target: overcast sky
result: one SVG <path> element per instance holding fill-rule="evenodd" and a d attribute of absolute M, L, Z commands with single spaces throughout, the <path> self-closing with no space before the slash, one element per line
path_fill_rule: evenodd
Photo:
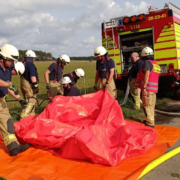
<path fill-rule="evenodd" d="M 3 44 L 7 43 L 11 44 L 22 50 L 28 49 L 39 50 L 52 53 L 54 57 L 58 57 L 61 54 L 66 54 L 70 56 L 88 56 L 93 55 L 94 49 L 101 44 L 101 23 L 105 20 L 109 20 L 110 18 L 128 15 L 132 15 L 147 12 L 147 6 L 151 5 L 162 9 L 166 1 L 160 0 L 156 1 L 148 0 L 145 1 L 135 0 L 130 1 L 114 0 L 0 0 L 0 48 Z M 172 3 L 180 7 L 179 0 L 171 0 Z"/>

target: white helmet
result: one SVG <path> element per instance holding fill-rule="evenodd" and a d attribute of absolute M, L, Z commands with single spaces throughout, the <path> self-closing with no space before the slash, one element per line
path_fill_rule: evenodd
<path fill-rule="evenodd" d="M 9 60 L 10 59 L 16 61 L 18 61 L 19 56 L 19 52 L 18 52 L 17 48 L 12 45 L 8 44 L 5 44 L 5 45 L 1 47 L 0 53 L 3 57 L 5 60 Z"/>
<path fill-rule="evenodd" d="M 29 50 L 25 53 L 25 57 L 31 57 L 36 58 L 36 55 L 34 51 L 30 50 Z"/>
<path fill-rule="evenodd" d="M 154 55 L 154 54 L 153 50 L 149 47 L 145 47 L 145 49 L 144 47 L 141 53 L 141 55 L 142 57 L 150 55 Z"/>
<path fill-rule="evenodd" d="M 64 76 L 66 77 L 62 77 L 60 83 L 61 81 L 62 86 L 64 84 L 68 84 L 72 82 L 68 76 Z"/>
<path fill-rule="evenodd" d="M 94 52 L 94 56 L 96 57 L 105 55 L 107 52 L 107 50 L 102 46 L 100 46 L 96 48 Z"/>
<path fill-rule="evenodd" d="M 70 63 L 70 60 L 69 55 L 68 57 L 65 53 L 64 55 L 60 55 L 59 60 L 60 58 L 60 61 L 66 64 L 66 65 Z"/>
<path fill-rule="evenodd" d="M 21 62 L 14 62 L 14 67 L 18 75 L 22 75 L 25 71 L 25 67 L 23 63 Z"/>
<path fill-rule="evenodd" d="M 83 78 L 85 74 L 84 70 L 80 68 L 75 70 L 76 75 L 80 78 Z"/>

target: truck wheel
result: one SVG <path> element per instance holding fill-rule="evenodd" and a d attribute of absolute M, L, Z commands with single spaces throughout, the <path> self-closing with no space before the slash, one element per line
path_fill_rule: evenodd
<path fill-rule="evenodd" d="M 180 89 L 177 89 L 177 90 L 173 92 L 173 98 L 176 100 L 180 100 Z"/>

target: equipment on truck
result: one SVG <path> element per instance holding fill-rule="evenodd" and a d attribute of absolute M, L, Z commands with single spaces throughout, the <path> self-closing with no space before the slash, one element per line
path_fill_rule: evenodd
<path fill-rule="evenodd" d="M 154 57 L 156 61 L 161 67 L 161 72 L 159 80 L 159 90 L 165 90 L 170 89 L 174 91 L 178 96 L 178 90 L 180 86 L 180 9 L 171 3 L 167 3 L 162 9 L 158 9 L 153 7 L 152 6 L 148 8 L 148 14 L 139 14 L 128 17 L 129 16 L 124 16 L 110 19 L 110 21 L 102 23 L 102 44 L 107 50 L 111 58 L 115 61 L 116 77 L 116 87 L 125 91 L 128 77 L 127 76 L 128 72 L 132 65 L 130 58 L 132 52 L 136 52 L 140 53 L 144 47 L 151 47 L 154 51 Z M 179 95 L 177 98 L 180 98 L 180 92 Z"/>

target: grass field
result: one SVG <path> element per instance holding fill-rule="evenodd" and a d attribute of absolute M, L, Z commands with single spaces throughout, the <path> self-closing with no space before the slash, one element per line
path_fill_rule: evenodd
<path fill-rule="evenodd" d="M 71 63 L 67 66 L 65 66 L 64 73 L 71 72 L 77 68 L 81 68 L 84 69 L 85 73 L 85 84 L 86 90 L 85 92 L 84 85 L 84 80 L 80 79 L 76 85 L 80 90 L 81 94 L 90 93 L 94 92 L 93 85 L 94 87 L 95 69 L 95 62 L 81 61 L 71 61 Z M 41 102 L 42 100 L 47 98 L 46 88 L 46 84 L 44 78 L 44 73 L 45 71 L 49 66 L 52 62 L 35 62 L 36 68 L 37 66 L 40 81 L 39 84 L 39 88 L 40 90 L 37 96 L 38 101 Z M 138 121 L 141 121 L 145 119 L 145 117 L 142 108 L 140 111 L 136 111 L 132 109 L 133 107 L 133 103 L 131 97 L 129 97 L 127 102 L 125 106 L 122 107 L 123 112 L 124 116 L 126 119 L 130 119 Z M 10 113 L 14 121 L 19 121 L 20 119 L 21 107 L 18 102 L 8 102 L 8 106 L 10 111 Z M 12 83 L 17 86 L 20 91 L 20 77 L 16 75 L 14 77 L 13 75 Z M 40 107 L 36 106 L 36 114 L 38 114 L 42 112 L 48 103 L 46 100 Z M 118 100 L 120 105 L 123 101 L 124 97 L 124 93 L 122 91 L 118 91 Z M 13 99 L 12 97 L 8 95 L 7 99 Z"/>

